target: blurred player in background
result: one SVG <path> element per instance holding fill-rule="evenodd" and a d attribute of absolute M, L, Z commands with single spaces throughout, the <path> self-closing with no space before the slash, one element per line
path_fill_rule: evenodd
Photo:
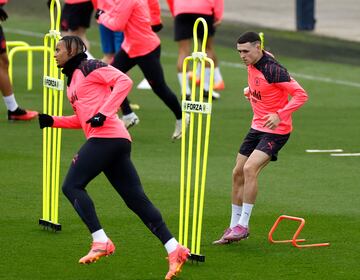
<path fill-rule="evenodd" d="M 131 90 L 132 82 L 130 78 L 122 72 L 115 68 L 98 60 L 87 60 L 86 47 L 79 37 L 73 36 L 65 36 L 57 43 L 55 57 L 57 64 L 68 78 L 67 96 L 74 110 L 74 115 L 57 117 L 44 114 L 39 115 L 40 128 L 51 127 L 83 130 L 87 140 L 75 156 L 62 186 L 63 191 L 91 233 L 93 240 L 92 247 L 88 254 L 80 259 L 78 263 L 85 264 L 95 262 L 101 257 L 113 254 L 115 250 L 115 246 L 103 229 L 97 216 L 94 204 L 85 189 L 88 183 L 103 171 L 109 181 L 128 206 L 143 222 L 154 235 L 161 241 L 168 253 L 169 270 L 164 279 L 171 279 L 178 274 L 189 255 L 189 249 L 180 245 L 170 232 L 162 218 L 161 214 L 145 194 L 137 172 L 131 160 L 131 138 L 127 130 L 117 114 L 120 105 Z"/>
<path fill-rule="evenodd" d="M 219 26 L 223 18 L 224 4 L 224 0 L 213 0 L 215 1 L 201 0 L 186 1 L 180 0 L 167 0 L 171 14 L 174 16 L 174 33 L 175 39 L 178 43 L 178 59 L 177 63 L 178 79 L 181 86 L 182 84 L 182 67 L 185 57 L 191 55 L 191 51 L 193 39 L 193 27 L 197 18 L 201 17 L 206 20 L 208 28 L 208 35 L 206 47 L 206 52 L 210 58 L 214 61 L 215 68 L 214 77 L 214 90 L 223 90 L 225 86 L 218 64 L 218 61 L 213 44 L 216 27 Z M 205 71 L 204 90 L 209 92 L 210 70 L 209 65 L 206 65 Z M 191 93 L 188 76 L 187 78 L 186 83 L 186 93 L 189 97 Z M 198 37 L 201 41 L 203 37 L 203 31 L 202 24 L 200 24 L 198 30 L 199 30 Z M 216 99 L 220 98 L 220 94 L 213 90 L 213 98 Z"/>
<path fill-rule="evenodd" d="M 160 5 L 158 0 L 147 0 L 149 8 L 151 24 L 152 30 L 156 33 L 160 31 L 163 27 L 161 19 L 161 14 Z M 137 89 L 151 89 L 150 85 L 146 79 L 144 79 L 137 85 Z"/>
<path fill-rule="evenodd" d="M 123 32 L 113 31 L 108 28 L 102 24 L 99 24 L 99 32 L 101 41 L 101 45 L 103 53 L 102 61 L 108 64 L 111 64 L 116 53 L 116 52 L 120 50 L 122 43 L 124 39 L 124 35 Z M 95 10 L 99 9 L 105 11 L 109 11 L 114 3 L 114 0 L 92 0 Z"/>
<path fill-rule="evenodd" d="M 159 38 L 152 29 L 148 5 L 143 5 L 147 1 L 129 0 L 117 0 L 111 11 L 105 12 L 101 10 L 97 10 L 96 15 L 98 22 L 115 31 L 124 31 L 125 38 L 120 51 L 116 54 L 112 65 L 125 73 L 137 65 L 138 65 L 151 86 L 154 92 L 165 104 L 172 112 L 176 118 L 175 129 L 172 135 L 172 139 L 180 139 L 182 131 L 182 114 L 181 107 L 176 95 L 171 90 L 166 83 L 160 59 L 161 47 Z M 129 101 L 126 98 L 121 106 L 123 114 L 123 120 L 128 128 L 138 123 L 139 119 L 130 107 Z"/>
<path fill-rule="evenodd" d="M 68 0 L 64 0 L 65 3 L 62 9 L 61 16 L 61 32 L 62 36 L 74 35 L 80 37 L 87 47 L 87 54 L 89 60 L 95 58 L 89 53 L 90 48 L 90 44 L 86 36 L 86 31 L 90 26 L 91 18 L 93 10 L 94 10 L 92 0 Z M 47 3 L 49 8 L 52 0 L 48 0 Z M 106 0 L 93 0 L 95 3 L 99 1 L 101 2 Z"/>
<path fill-rule="evenodd" d="M 9 120 L 30 120 L 36 117 L 39 114 L 35 111 L 25 110 L 18 106 L 13 90 L 10 80 L 8 71 L 9 63 L 6 47 L 6 41 L 4 33 L 1 24 L 0 27 L 0 89 L 2 93 L 4 101 L 8 111 L 7 115 Z M 9 1 L 5 0 L 0 0 L 0 21 L 3 22 L 9 17 L 3 8 L 3 6 Z"/>
<path fill-rule="evenodd" d="M 249 236 L 249 222 L 251 214 L 258 193 L 258 177 L 263 168 L 271 161 L 276 161 L 280 150 L 288 141 L 292 128 L 292 113 L 298 109 L 307 101 L 308 97 L 303 88 L 291 77 L 286 69 L 276 61 L 272 55 L 262 50 L 260 36 L 254 32 L 244 32 L 237 41 L 237 49 L 241 59 L 247 67 L 248 73 L 248 87 L 244 89 L 244 94 L 250 102 L 253 112 L 253 117 L 251 127 L 242 144 L 237 156 L 232 178 L 232 212 L 230 224 L 220 239 L 213 242 L 215 244 L 227 244 L 234 241 L 239 241 Z"/>

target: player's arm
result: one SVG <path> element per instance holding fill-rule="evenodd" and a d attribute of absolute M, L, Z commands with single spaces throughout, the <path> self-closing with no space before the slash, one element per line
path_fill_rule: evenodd
<path fill-rule="evenodd" d="M 94 83 L 105 84 L 112 88 L 110 95 L 105 103 L 101 107 L 98 112 L 107 117 L 109 117 L 117 113 L 123 101 L 129 93 L 132 87 L 133 82 L 127 75 L 115 68 L 109 65 L 110 66 L 100 68 L 94 71 L 90 74 L 91 78 Z"/>
<path fill-rule="evenodd" d="M 130 16 L 131 15 L 133 6 L 132 1 L 122 1 L 121 5 L 113 5 L 112 9 L 108 12 L 101 11 L 97 18 L 97 23 L 102 24 L 106 27 L 113 31 L 122 31 L 124 30 Z"/>
<path fill-rule="evenodd" d="M 174 15 L 174 0 L 167 0 L 167 3 L 170 11 L 173 17 Z"/>
<path fill-rule="evenodd" d="M 149 11 L 150 13 L 151 27 L 154 32 L 159 32 L 163 27 L 161 19 L 161 14 L 160 5 L 158 0 L 148 0 Z"/>
<path fill-rule="evenodd" d="M 82 128 L 81 125 L 81 124 L 77 116 L 78 115 L 72 115 L 70 116 L 53 116 L 54 122 L 53 126 L 51 127 L 59 128 L 74 129 L 78 129 Z"/>
<path fill-rule="evenodd" d="M 39 114 L 38 119 L 39 117 L 39 125 L 41 129 L 45 128 L 46 127 L 61 128 L 76 129 L 80 129 L 81 127 L 80 121 L 76 115 L 66 116 L 51 116 L 47 114 Z"/>
<path fill-rule="evenodd" d="M 297 81 L 291 78 L 290 82 L 276 83 L 275 85 L 284 91 L 288 93 L 291 97 L 290 101 L 285 105 L 285 107 L 277 111 L 278 116 L 279 114 L 280 119 L 282 119 L 289 116 L 295 111 L 301 107 L 308 99 L 308 96 L 304 89 L 299 85 Z"/>

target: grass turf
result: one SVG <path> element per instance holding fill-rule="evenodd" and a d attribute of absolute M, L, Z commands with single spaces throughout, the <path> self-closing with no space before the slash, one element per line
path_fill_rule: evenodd
<path fill-rule="evenodd" d="M 282 151 L 278 162 L 270 164 L 262 173 L 259 180 L 259 194 L 251 221 L 251 235 L 248 240 L 228 246 L 218 247 L 211 244 L 229 224 L 230 205 L 231 173 L 238 148 L 248 129 L 251 118 L 251 109 L 242 95 L 242 89 L 246 84 L 246 71 L 241 67 L 237 52 L 225 44 L 217 48 L 227 86 L 220 101 L 214 104 L 210 145 L 201 252 L 206 255 L 206 263 L 198 265 L 186 264 L 179 279 L 326 279 L 358 279 L 360 273 L 358 262 L 360 249 L 358 179 L 359 157 L 331 157 L 327 154 L 306 154 L 305 149 L 323 149 L 342 148 L 347 152 L 359 152 L 359 80 L 360 68 L 350 63 L 339 63 L 329 59 L 316 59 L 323 56 L 317 47 L 315 53 L 308 57 L 291 56 L 280 48 L 275 54 L 310 94 L 309 103 L 294 114 L 294 131 L 288 143 Z M 88 266 L 80 266 L 76 261 L 87 252 L 91 241 L 88 232 L 64 196 L 60 194 L 60 221 L 64 231 L 55 234 L 41 229 L 37 224 L 41 211 L 42 134 L 36 121 L 21 123 L 8 122 L 3 116 L 0 120 L 0 159 L 1 177 L 0 228 L 1 246 L 0 279 L 162 279 L 167 270 L 166 254 L 161 245 L 126 207 L 102 175 L 90 183 L 88 190 L 95 202 L 102 225 L 117 246 L 115 255 Z M 133 89 L 130 97 L 132 102 L 140 104 L 141 110 L 137 112 L 141 120 L 140 125 L 130 131 L 134 140 L 132 156 L 147 194 L 161 211 L 171 231 L 177 236 L 180 143 L 171 143 L 170 138 L 174 124 L 173 116 L 152 92 Z M 309 243 L 330 242 L 332 246 L 325 248 L 297 249 L 285 244 L 273 245 L 267 242 L 267 233 L 280 213 L 303 217 L 307 222 L 300 237 L 306 238 Z M 19 105 L 42 111 L 42 76 L 41 55 L 35 55 L 34 90 L 26 92 L 26 71 L 25 56 L 20 54 L 15 58 L 14 87 Z M 7 40 L 23 40 L 35 45 L 41 45 L 43 40 L 36 35 L 48 31 L 48 21 L 22 16 L 11 15 L 5 26 Z M 178 93 L 179 88 L 175 72 L 176 46 L 166 32 L 162 35 L 163 65 L 168 83 Z M 61 173 L 62 180 L 73 156 L 84 141 L 82 131 L 63 131 Z M 274 238 L 289 238 L 296 227 L 291 223 L 284 222 Z M 95 56 L 100 56 L 97 30 L 94 26 L 89 33 Z M 313 35 L 291 33 L 292 40 L 305 41 L 311 46 Z M 337 49 L 341 49 L 346 42 L 322 39 L 325 47 L 329 41 Z M 136 85 L 142 78 L 137 68 L 130 74 Z M 286 32 L 267 31 L 280 40 L 289 36 Z M 33 31 L 33 36 L 19 35 L 18 30 Z M 65 114 L 71 114 L 71 108 L 65 100 Z M 0 115 L 7 113 L 2 105 Z M 329 79 L 319 82 L 318 77 Z M 228 40 L 236 41 L 237 36 Z"/>

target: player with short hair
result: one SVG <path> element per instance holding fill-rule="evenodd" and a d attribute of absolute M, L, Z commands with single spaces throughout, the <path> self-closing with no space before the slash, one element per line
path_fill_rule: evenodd
<path fill-rule="evenodd" d="M 73 159 L 69 170 L 62 187 L 63 191 L 91 233 L 93 240 L 90 252 L 78 261 L 83 264 L 95 262 L 101 257 L 114 253 L 115 247 L 101 226 L 95 210 L 94 204 L 85 189 L 88 183 L 103 171 L 109 181 L 128 206 L 163 244 L 169 255 L 169 270 L 165 279 L 171 279 L 179 272 L 189 255 L 189 249 L 180 245 L 170 232 L 162 218 L 161 214 L 145 194 L 139 177 L 130 157 L 131 151 L 131 138 L 127 130 L 117 114 L 118 108 L 130 91 L 132 86 L 132 81 L 127 75 L 117 69 L 98 60 L 87 60 L 86 47 L 79 37 L 73 36 L 65 36 L 57 43 L 55 57 L 58 66 L 67 77 L 67 96 L 73 108 L 75 114 L 70 116 L 50 116 L 46 114 L 39 114 L 39 120 L 40 128 L 49 127 L 79 129 L 83 130 L 87 140 Z"/>
<path fill-rule="evenodd" d="M 308 96 L 304 89 L 291 77 L 286 69 L 276 61 L 273 56 L 261 48 L 261 40 L 258 34 L 254 32 L 244 32 L 237 41 L 237 49 L 248 71 L 248 87 L 243 92 L 249 100 L 253 110 L 253 117 L 251 127 L 240 148 L 233 171 L 232 180 L 232 212 L 230 225 L 219 240 L 214 241 L 214 244 L 226 244 L 244 239 L 249 236 L 249 222 L 252 210 L 257 196 L 258 188 L 257 178 L 262 169 L 271 161 L 276 161 L 278 153 L 288 140 L 292 129 L 292 113 L 301 107 L 307 101 Z"/>
<path fill-rule="evenodd" d="M 1 24 L 0 27 L 0 90 L 2 93 L 4 101 L 8 111 L 7 112 L 8 120 L 24 120 L 22 121 L 30 120 L 37 117 L 38 112 L 34 111 L 26 110 L 18 106 L 13 90 L 10 80 L 8 71 L 9 63 L 6 46 L 6 41 L 4 33 Z M 6 20 L 8 16 L 2 6 L 8 2 L 7 0 L 0 0 L 0 21 L 2 22 Z"/>

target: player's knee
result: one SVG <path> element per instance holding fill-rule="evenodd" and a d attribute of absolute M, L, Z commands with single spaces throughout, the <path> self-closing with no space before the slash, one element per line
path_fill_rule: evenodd
<path fill-rule="evenodd" d="M 237 180 L 243 178 L 244 176 L 243 168 L 237 167 L 238 166 L 234 167 L 234 168 L 232 172 L 232 176 L 234 180 Z"/>
<path fill-rule="evenodd" d="M 257 167 L 255 165 L 247 163 L 248 164 L 245 164 L 243 168 L 243 172 L 245 177 L 256 177 L 257 171 Z"/>
<path fill-rule="evenodd" d="M 82 189 L 82 187 L 81 186 L 76 184 L 72 182 L 65 182 L 62 187 L 62 191 L 65 196 L 69 199 L 72 197 L 74 192 L 76 192 L 77 189 Z"/>

